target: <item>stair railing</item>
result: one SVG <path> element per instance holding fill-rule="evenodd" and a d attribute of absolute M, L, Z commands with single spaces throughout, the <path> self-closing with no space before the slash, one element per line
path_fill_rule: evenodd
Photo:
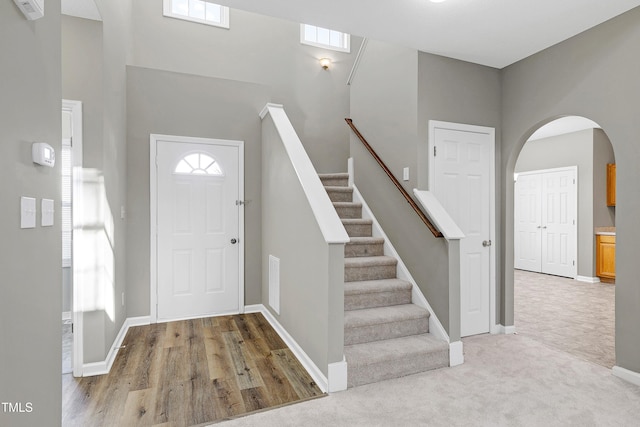
<path fill-rule="evenodd" d="M 436 238 L 442 238 L 443 234 L 434 226 L 430 220 L 396 178 L 384 162 L 366 140 L 353 123 L 352 119 L 346 117 L 345 120 L 354 133 L 373 157 L 412 208 L 418 216 Z"/>

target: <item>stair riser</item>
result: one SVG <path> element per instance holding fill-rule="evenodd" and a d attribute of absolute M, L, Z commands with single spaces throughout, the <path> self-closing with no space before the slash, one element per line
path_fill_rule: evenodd
<path fill-rule="evenodd" d="M 324 186 L 338 186 L 347 187 L 348 185 L 348 178 L 321 178 L 321 181 Z"/>
<path fill-rule="evenodd" d="M 368 293 L 353 295 L 345 295 L 344 299 L 345 311 L 388 306 L 406 304 L 411 303 L 411 290 L 397 290 L 398 291 Z"/>
<path fill-rule="evenodd" d="M 344 339 L 344 344 L 348 345 L 365 343 L 375 341 L 398 338 L 413 335 L 428 333 L 429 324 L 427 316 L 421 318 L 404 320 L 393 322 L 363 326 L 355 328 L 348 328 L 345 324 Z"/>
<path fill-rule="evenodd" d="M 384 247 L 383 243 L 363 244 L 355 244 L 347 243 L 345 246 L 345 257 L 349 258 L 352 257 L 376 256 L 380 256 L 384 255 Z"/>
<path fill-rule="evenodd" d="M 345 282 L 362 281 L 371 280 L 390 279 L 396 277 L 396 265 L 381 265 L 377 266 L 357 267 L 349 267 L 345 266 Z"/>
<path fill-rule="evenodd" d="M 327 190 L 329 197 L 332 202 L 352 202 L 353 200 L 353 196 L 352 192 L 337 191 Z"/>
<path fill-rule="evenodd" d="M 351 237 L 368 237 L 372 236 L 372 224 L 363 225 L 365 224 L 350 224 L 345 226 L 345 230 L 346 228 L 347 234 Z"/>
<path fill-rule="evenodd" d="M 414 355 L 397 359 L 390 363 L 389 362 L 364 365 L 348 364 L 347 384 L 349 388 L 390 379 L 418 373 L 443 367 L 449 366 L 449 357 L 448 350 L 441 351 L 427 354 Z"/>
<path fill-rule="evenodd" d="M 353 219 L 362 218 L 362 206 L 336 206 L 336 210 L 340 218 L 349 219 Z"/>

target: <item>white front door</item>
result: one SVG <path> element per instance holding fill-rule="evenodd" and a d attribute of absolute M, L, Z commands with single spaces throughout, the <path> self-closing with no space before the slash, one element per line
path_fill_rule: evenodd
<path fill-rule="evenodd" d="M 163 137 L 157 141 L 157 321 L 240 312 L 240 230 L 239 223 L 240 177 L 239 173 L 240 151 L 238 146 L 219 143 L 186 142 Z"/>
<path fill-rule="evenodd" d="M 433 149 L 432 154 L 434 160 L 430 183 L 431 190 L 466 236 L 461 240 L 460 283 L 461 337 L 490 332 L 492 303 L 491 286 L 492 276 L 491 267 L 493 255 L 492 246 L 493 233 L 491 223 L 494 141 L 493 129 L 473 126 L 450 124 L 439 122 L 430 122 Z"/>
<path fill-rule="evenodd" d="M 577 271 L 576 261 L 577 247 L 577 226 L 576 222 L 577 212 L 577 167 L 519 173 L 515 188 L 515 260 L 514 264 L 515 268 L 567 277 L 575 278 Z"/>

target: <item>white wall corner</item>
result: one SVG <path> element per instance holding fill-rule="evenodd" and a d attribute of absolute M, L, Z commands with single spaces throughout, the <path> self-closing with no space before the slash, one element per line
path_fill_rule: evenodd
<path fill-rule="evenodd" d="M 629 370 L 615 365 L 612 369 L 612 374 L 617 377 L 623 380 L 633 384 L 640 387 L 640 373 Z"/>
<path fill-rule="evenodd" d="M 348 369 L 346 360 L 343 356 L 343 360 L 339 362 L 331 363 L 328 366 L 328 390 L 330 393 L 343 391 L 347 389 L 347 378 Z"/>
<path fill-rule="evenodd" d="M 462 341 L 457 341 L 449 344 L 449 351 L 450 367 L 458 366 L 464 363 L 464 356 L 463 345 Z"/>
<path fill-rule="evenodd" d="M 84 377 L 108 374 L 114 362 L 118 352 L 130 327 L 149 325 L 150 323 L 150 316 L 126 318 L 104 361 L 83 364 L 82 371 L 82 376 Z"/>

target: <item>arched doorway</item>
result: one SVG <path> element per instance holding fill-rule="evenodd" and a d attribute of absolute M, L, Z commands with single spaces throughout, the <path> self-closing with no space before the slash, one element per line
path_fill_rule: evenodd
<path fill-rule="evenodd" d="M 602 283 L 596 274 L 596 233 L 604 232 L 608 239 L 615 239 L 615 206 L 607 206 L 607 164 L 615 163 L 613 148 L 604 131 L 594 122 L 583 117 L 571 116 L 549 121 L 535 130 L 520 150 L 514 169 L 514 318 L 517 331 L 548 345 L 609 368 L 615 366 L 615 285 Z M 572 190 L 575 203 L 571 208 Z"/>

